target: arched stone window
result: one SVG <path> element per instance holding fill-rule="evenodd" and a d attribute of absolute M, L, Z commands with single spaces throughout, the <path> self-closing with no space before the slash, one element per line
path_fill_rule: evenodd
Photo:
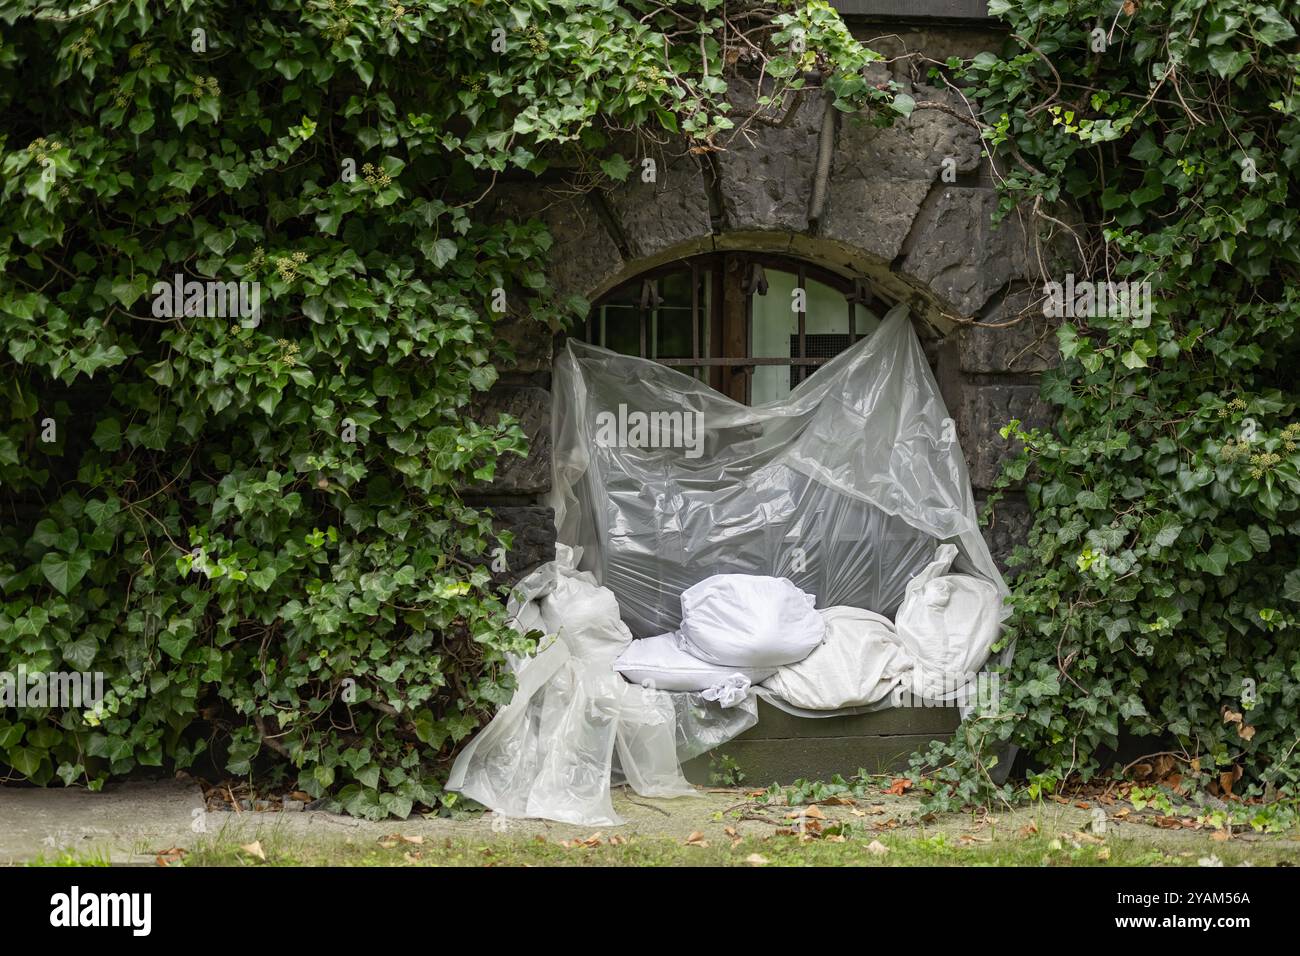
<path fill-rule="evenodd" d="M 648 358 L 691 374 L 738 401 L 756 405 L 782 398 L 818 367 L 875 329 L 884 310 L 892 303 L 880 298 L 866 283 L 798 259 L 768 254 L 728 252 L 704 254 L 676 260 L 629 279 L 602 296 L 591 309 L 585 331 L 586 340 L 618 352 Z"/>

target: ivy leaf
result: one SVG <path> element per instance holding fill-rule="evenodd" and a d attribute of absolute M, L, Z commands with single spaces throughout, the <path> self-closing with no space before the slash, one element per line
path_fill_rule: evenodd
<path fill-rule="evenodd" d="M 1223 46 L 1210 49 L 1208 56 L 1210 65 L 1220 77 L 1227 79 L 1232 77 L 1253 60 L 1249 52 Z"/>
<path fill-rule="evenodd" d="M 609 178 L 619 182 L 625 181 L 633 168 L 621 154 L 616 154 L 611 157 L 600 162 L 600 168 Z"/>
<path fill-rule="evenodd" d="M 427 258 L 431 260 L 436 268 L 441 269 L 449 262 L 456 258 L 458 251 L 458 246 L 454 240 L 442 238 L 431 243 L 427 242 L 421 245 L 421 250 Z"/>
<path fill-rule="evenodd" d="M 1169 547 L 1175 543 L 1183 531 L 1183 525 L 1179 523 L 1175 522 L 1164 527 L 1159 530 L 1154 537 L 1154 543 L 1161 547 Z"/>
<path fill-rule="evenodd" d="M 1254 7 L 1257 17 L 1251 27 L 1251 34 L 1260 42 L 1270 46 L 1295 37 L 1296 31 L 1293 25 L 1279 13 L 1275 7 Z"/>
<path fill-rule="evenodd" d="M 63 643 L 60 648 L 64 660 L 78 671 L 84 672 L 89 670 L 99 649 L 98 643 L 92 636 L 84 635 L 75 640 Z"/>
<path fill-rule="evenodd" d="M 891 104 L 891 108 L 896 112 L 905 117 L 910 117 L 916 105 L 913 97 L 910 94 L 899 92 Z"/>
<path fill-rule="evenodd" d="M 54 552 L 47 553 L 41 561 L 41 570 L 46 579 L 60 594 L 67 596 L 85 576 L 90 569 L 92 562 L 90 554 L 85 551 L 79 551 L 67 556 Z"/>
<path fill-rule="evenodd" d="M 1300 569 L 1290 571 L 1285 577 L 1282 594 L 1282 596 L 1287 600 L 1300 604 Z"/>

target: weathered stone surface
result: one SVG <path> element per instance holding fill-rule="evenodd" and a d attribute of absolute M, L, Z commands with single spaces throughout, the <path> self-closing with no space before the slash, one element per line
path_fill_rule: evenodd
<path fill-rule="evenodd" d="M 837 180 L 834 172 L 819 234 L 855 247 L 886 262 L 892 261 L 898 254 L 914 219 L 929 189 L 929 184 L 922 180 L 894 180 L 872 179 L 847 175 Z"/>
<path fill-rule="evenodd" d="M 810 89 L 802 92 L 802 97 L 788 125 L 780 127 L 753 121 L 742 133 L 732 137 L 727 149 L 714 155 L 719 170 L 722 206 L 726 227 L 731 230 L 745 230 L 803 232 L 807 227 L 825 99 L 820 90 Z M 753 113 L 758 93 L 755 84 L 732 84 L 733 117 L 742 118 Z M 763 113 L 763 118 L 777 122 L 784 120 L 784 111 L 775 115 L 770 108 Z"/>
<path fill-rule="evenodd" d="M 939 298 L 960 315 L 975 315 L 1008 281 L 1026 276 L 1026 239 L 1014 215 L 1008 217 L 995 228 L 991 221 L 998 204 L 997 192 L 990 189 L 952 186 L 936 190 L 927 200 L 909 238 L 903 271 L 926 283 Z"/>
<path fill-rule="evenodd" d="M 942 61 L 953 55 L 967 60 L 982 52 L 998 52 L 1005 39 L 1005 30 L 998 21 L 990 20 L 985 24 L 964 21 L 958 26 L 914 26 L 891 22 L 887 30 L 877 23 L 850 25 L 854 36 L 891 61 L 888 65 L 896 79 L 917 79 L 925 75 L 932 60 Z M 917 52 L 924 52 L 925 58 L 916 57 Z"/>
<path fill-rule="evenodd" d="M 528 373 L 548 370 L 552 367 L 554 334 L 547 325 L 525 314 L 515 314 L 506 317 L 497 323 L 495 330 L 501 342 L 513 352 L 515 359 L 508 366 L 510 371 Z"/>
<path fill-rule="evenodd" d="M 533 387 L 496 386 L 474 403 L 470 415 L 481 424 L 495 424 L 502 413 L 517 418 L 528 439 L 530 450 L 526 459 L 511 454 L 498 461 L 496 475 L 492 481 L 476 484 L 466 489 L 466 494 L 485 495 L 511 495 L 542 494 L 549 490 L 551 483 L 551 394 L 544 389 Z"/>
<path fill-rule="evenodd" d="M 1060 360 L 1055 331 L 1060 321 L 1043 316 L 1041 293 L 1035 289 L 1026 287 L 1009 294 L 983 317 L 980 323 L 964 327 L 961 335 L 960 366 L 963 372 L 978 374 L 1040 372 L 1056 366 Z"/>
<path fill-rule="evenodd" d="M 632 171 L 626 181 L 605 192 L 604 196 L 632 259 L 651 258 L 673 247 L 711 237 L 712 225 L 708 192 L 699 161 L 685 150 L 684 143 L 675 141 L 666 146 L 647 150 L 632 143 L 619 144 L 621 154 L 632 164 Z M 648 157 L 655 161 L 655 182 L 644 182 L 642 161 Z"/>
<path fill-rule="evenodd" d="M 498 531 L 509 530 L 514 536 L 511 549 L 506 553 L 504 570 L 498 562 L 492 567 L 494 580 L 505 582 L 516 580 L 540 564 L 555 559 L 555 534 L 553 510 L 548 507 L 526 506 L 491 506 L 495 518 L 494 526 Z"/>
<path fill-rule="evenodd" d="M 585 296 L 621 270 L 624 265 L 616 244 L 586 197 L 538 185 L 508 183 L 496 186 L 492 192 L 495 202 L 492 217 L 499 220 L 508 218 L 523 221 L 536 216 L 545 224 L 554 240 L 547 257 L 547 271 L 552 284 L 560 294 L 576 294 Z M 549 338 L 547 345 L 549 367 Z"/>
<path fill-rule="evenodd" d="M 899 255 L 934 181 L 940 176 L 945 159 L 953 158 L 957 173 L 973 169 L 980 163 L 980 142 L 975 130 L 954 117 L 937 110 L 920 110 L 886 128 L 874 127 L 861 117 L 841 117 L 826 206 L 820 231 L 821 235 L 854 245 L 888 262 Z M 915 99 L 951 103 L 952 95 L 919 84 L 912 90 Z"/>
<path fill-rule="evenodd" d="M 942 173 L 945 158 L 955 160 L 951 166 L 959 173 L 974 170 L 981 162 L 982 146 L 977 129 L 940 109 L 917 108 L 911 115 L 883 128 L 872 126 L 864 119 L 845 117 L 840 130 L 841 144 L 836 156 L 836 168 L 856 171 L 864 179 L 920 179 L 931 183 Z M 922 84 L 913 84 L 908 92 L 918 104 L 938 103 L 960 113 L 968 107 L 952 93 Z"/>
<path fill-rule="evenodd" d="M 1020 444 L 1002 439 L 998 431 L 1013 419 L 1019 419 L 1025 427 L 1047 428 L 1053 422 L 1052 407 L 1040 398 L 1037 385 L 968 385 L 964 390 L 961 412 L 958 417 L 959 437 L 968 460 L 973 487 L 980 489 L 991 489 L 1000 470 L 1001 461 L 1013 457 Z"/>
<path fill-rule="evenodd" d="M 987 524 L 980 529 L 999 568 L 1005 574 L 1008 570 L 1007 559 L 1016 546 L 1025 543 L 1032 520 L 1032 515 L 1026 502 L 1014 492 L 996 503 Z M 977 511 L 982 515 L 985 508 L 985 500 L 977 498 L 976 505 Z"/>

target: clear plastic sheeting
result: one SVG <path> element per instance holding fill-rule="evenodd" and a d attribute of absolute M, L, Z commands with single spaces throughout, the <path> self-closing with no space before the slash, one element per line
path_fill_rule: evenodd
<path fill-rule="evenodd" d="M 1005 617 L 999 601 L 1007 591 L 978 528 L 972 493 L 956 432 L 904 308 L 893 309 L 873 334 L 840 354 L 782 400 L 757 407 L 742 406 L 695 379 L 653 362 L 570 341 L 555 365 L 553 505 L 558 533 L 557 559 L 520 581 L 509 606 L 515 628 L 548 634 L 535 656 L 510 662 L 519 679 L 515 698 L 461 751 L 447 786 L 501 813 L 594 825 L 618 824 L 610 799 L 611 775 L 617 774 L 644 796 L 693 794 L 680 764 L 720 746 L 758 723 L 758 694 L 793 713 L 830 714 L 782 703 L 768 688 L 746 686 L 754 676 L 729 666 L 692 684 L 702 692 L 672 693 L 626 681 L 613 667 L 639 662 L 676 681 L 687 668 L 682 662 L 626 653 L 634 639 L 670 639 L 682 626 L 682 592 L 716 574 L 782 576 L 815 598 L 815 608 L 871 611 L 893 620 L 908 596 L 907 616 L 917 618 L 918 651 L 940 669 L 982 667 L 998 628 L 953 621 L 969 607 L 948 566 L 979 578 L 987 590 L 978 618 Z M 809 686 L 806 703 L 864 703 L 869 710 L 885 705 L 876 686 L 893 687 L 901 675 L 884 666 L 865 689 Z M 760 651 L 763 627 L 744 625 L 715 642 L 729 650 Z M 936 560 L 943 566 L 929 569 L 924 596 L 907 584 Z M 859 648 L 847 647 L 845 660 L 860 660 Z"/>
<path fill-rule="evenodd" d="M 1006 590 L 979 530 L 965 463 L 951 419 L 903 305 L 892 309 L 875 333 L 838 355 L 781 401 L 755 407 L 740 405 L 696 379 L 656 363 L 571 340 L 557 360 L 554 378 L 554 482 L 551 500 L 561 541 L 584 547 L 583 567 L 615 595 L 624 621 L 638 638 L 679 629 L 682 591 L 719 572 L 782 576 L 817 598 L 817 608 L 848 604 L 894 617 L 911 579 L 931 562 L 940 541 L 959 545 L 962 567 Z"/>
<path fill-rule="evenodd" d="M 511 662 L 519 682 L 514 697 L 466 747 L 454 763 L 447 786 L 507 817 L 535 817 L 587 825 L 615 825 L 623 822 L 613 811 L 610 788 L 616 750 L 619 769 L 638 794 L 661 797 L 695 794 L 682 775 L 676 752 L 677 713 L 668 693 L 630 684 L 612 670 L 612 660 L 632 641 L 610 592 L 596 585 L 590 574 L 575 570 L 578 553 L 560 545 L 556 559 L 520 581 L 508 606 L 514 626 L 525 633 L 533 629 L 549 632 L 535 656 Z"/>
<path fill-rule="evenodd" d="M 733 739 L 758 723 L 757 693 L 751 690 L 742 701 L 725 707 L 721 702 L 707 700 L 702 694 L 692 693 L 671 694 L 677 718 L 676 751 L 678 759 L 683 762 L 706 753 Z"/>

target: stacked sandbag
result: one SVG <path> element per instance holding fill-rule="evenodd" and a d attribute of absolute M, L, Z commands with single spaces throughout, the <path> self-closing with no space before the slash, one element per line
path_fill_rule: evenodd
<path fill-rule="evenodd" d="M 634 641 L 614 663 L 614 669 L 632 682 L 664 690 L 703 692 L 707 698 L 729 706 L 746 698 L 750 685 L 770 678 L 780 666 L 802 660 L 822 643 L 827 625 L 815 609 L 815 597 L 802 591 L 787 579 L 755 575 L 727 574 L 713 576 L 682 592 L 682 619 L 679 631 Z"/>
<path fill-rule="evenodd" d="M 885 616 L 853 606 L 837 606 L 822 610 L 820 614 L 826 626 L 825 641 L 801 661 L 781 667 L 761 685 L 782 700 L 798 708 L 815 711 L 829 711 L 870 705 L 883 700 L 907 679 L 912 662 L 899 642 L 892 622 Z"/>
<path fill-rule="evenodd" d="M 999 634 L 1003 605 L 1002 594 L 992 582 L 972 575 L 948 573 L 958 553 L 955 545 L 945 544 L 936 549 L 936 559 L 908 583 L 904 600 L 895 619 L 895 629 L 898 641 L 911 659 L 913 670 L 911 681 L 912 692 L 927 699 L 937 700 L 954 699 L 983 664 Z"/>
<path fill-rule="evenodd" d="M 680 648 L 701 660 L 719 665 L 755 668 L 781 666 L 802 660 L 821 643 L 825 635 L 825 625 L 815 608 L 816 597 L 801 590 L 786 578 L 739 574 L 719 574 L 706 579 L 681 593 L 682 621 L 678 634 Z"/>

